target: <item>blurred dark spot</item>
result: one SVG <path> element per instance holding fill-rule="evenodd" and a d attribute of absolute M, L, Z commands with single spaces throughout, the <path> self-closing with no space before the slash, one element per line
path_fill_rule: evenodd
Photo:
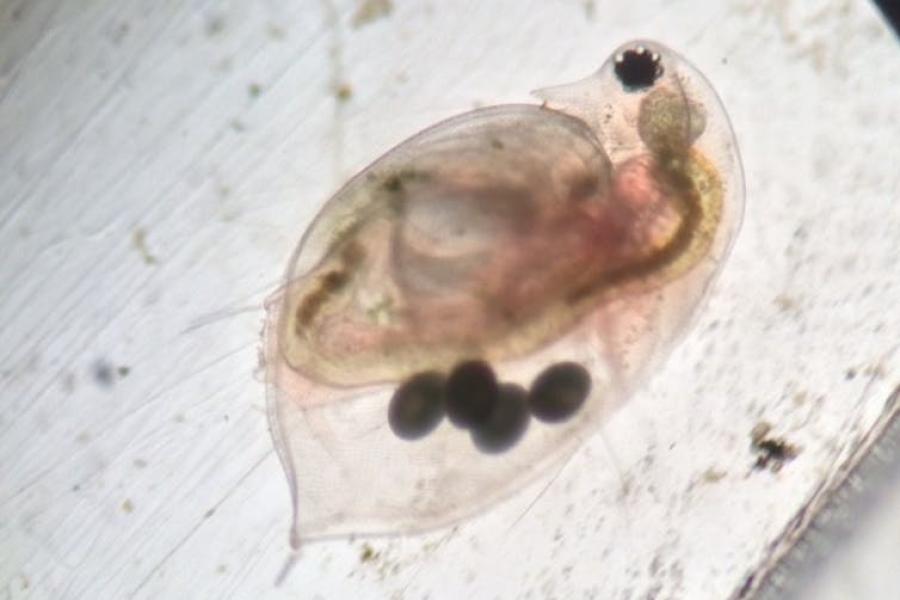
<path fill-rule="evenodd" d="M 130 367 L 126 365 L 115 367 L 106 359 L 100 359 L 94 363 L 91 369 L 91 373 L 94 380 L 100 387 L 109 388 L 113 386 L 117 380 L 125 377 L 130 374 Z"/>
<path fill-rule="evenodd" d="M 570 195 L 573 200 L 579 201 L 591 198 L 597 196 L 600 183 L 600 179 L 598 173 L 582 173 L 572 181 Z"/>
<path fill-rule="evenodd" d="M 399 175 L 394 174 L 388 177 L 383 184 L 385 189 L 390 192 L 397 192 L 401 190 L 403 186 L 403 182 Z"/>
<path fill-rule="evenodd" d="M 280 40 L 286 38 L 286 30 L 282 27 L 278 25 L 274 24 L 270 24 L 267 29 L 268 36 L 272 39 L 276 40 Z"/>
<path fill-rule="evenodd" d="M 108 38 L 113 45 L 119 45 L 129 32 L 130 30 L 130 26 L 128 22 L 122 22 L 112 27 L 108 34 Z"/>
<path fill-rule="evenodd" d="M 226 22 L 224 16 L 219 14 L 207 16 L 204 28 L 206 35 L 210 37 L 216 36 L 224 30 Z"/>
<path fill-rule="evenodd" d="M 114 382 L 113 368 L 106 360 L 102 359 L 97 361 L 92 368 L 92 375 L 96 383 L 102 387 L 111 387 Z"/>

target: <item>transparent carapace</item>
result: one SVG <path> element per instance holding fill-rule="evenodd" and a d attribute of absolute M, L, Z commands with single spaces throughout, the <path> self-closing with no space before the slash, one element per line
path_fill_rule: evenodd
<path fill-rule="evenodd" d="M 687 326 L 724 259 L 742 218 L 743 182 L 737 146 L 725 112 L 709 83 L 684 59 L 658 43 L 639 41 L 623 45 L 593 74 L 580 82 L 536 91 L 542 105 L 504 105 L 472 111 L 437 124 L 399 144 L 346 183 L 322 208 L 291 257 L 283 287 L 268 300 L 264 347 L 270 426 L 291 487 L 294 517 L 291 541 L 335 535 L 408 533 L 446 525 L 487 508 L 558 465 L 630 397 Z"/>

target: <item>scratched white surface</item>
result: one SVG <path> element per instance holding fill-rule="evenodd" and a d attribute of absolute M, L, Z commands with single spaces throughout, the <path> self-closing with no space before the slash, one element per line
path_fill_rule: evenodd
<path fill-rule="evenodd" d="M 388 14 L 361 14 L 359 2 L 6 1 L 0 2 L 0 429 L 0 598 L 595 598 L 725 598 L 737 594 L 776 538 L 853 440 L 872 424 L 900 373 L 894 349 L 900 325 L 900 176 L 891 153 L 900 134 L 900 67 L 895 40 L 867 2 L 627 2 L 597 1 L 394 2 Z M 415 538 L 346 540 L 308 545 L 282 587 L 273 584 L 287 556 L 289 494 L 265 424 L 263 387 L 255 374 L 262 299 L 272 290 L 308 220 L 343 179 L 399 141 L 437 119 L 486 103 L 526 99 L 530 89 L 580 78 L 597 68 L 616 45 L 635 36 L 658 39 L 683 54 L 711 79 L 731 115 L 746 165 L 747 215 L 733 253 L 696 328 L 639 395 L 554 478 L 467 523 Z M 751 470 L 750 431 L 762 419 L 801 451 L 777 473 Z"/>

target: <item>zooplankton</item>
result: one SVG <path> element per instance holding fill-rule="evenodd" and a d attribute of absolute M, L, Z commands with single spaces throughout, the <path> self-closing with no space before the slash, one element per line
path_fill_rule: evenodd
<path fill-rule="evenodd" d="M 707 81 L 682 58 L 659 44 L 641 40 L 619 47 L 597 72 L 584 80 L 535 92 L 544 104 L 495 106 L 445 120 L 401 143 L 354 177 L 327 202 L 302 239 L 288 266 L 283 287 L 268 301 L 264 343 L 270 424 L 293 497 L 292 546 L 306 538 L 356 533 L 401 533 L 446 525 L 492 505 L 558 464 L 625 402 L 689 324 L 739 228 L 743 207 L 743 181 L 737 146 L 724 109 Z"/>

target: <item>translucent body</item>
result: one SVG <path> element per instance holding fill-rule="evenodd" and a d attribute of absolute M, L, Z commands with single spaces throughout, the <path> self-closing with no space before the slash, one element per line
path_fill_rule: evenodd
<path fill-rule="evenodd" d="M 678 55 L 652 42 L 632 42 L 619 48 L 595 74 L 581 81 L 536 92 L 544 105 L 506 105 L 478 110 L 446 120 L 403 142 L 354 177 L 325 204 L 292 256 L 283 288 L 269 300 L 264 347 L 271 429 L 290 483 L 294 506 L 292 545 L 305 538 L 356 533 L 404 533 L 445 525 L 488 507 L 557 465 L 629 398 L 654 364 L 664 358 L 700 303 L 739 226 L 743 205 L 743 182 L 736 144 L 725 112 L 707 81 Z M 466 431 L 445 421 L 420 440 L 400 439 L 388 425 L 388 402 L 400 384 L 424 370 L 445 373 L 467 358 L 488 361 L 502 381 L 528 387 L 548 364 L 570 361 L 586 367 L 593 379 L 589 398 L 572 418 L 559 423 L 532 422 L 517 443 L 504 452 L 482 453 Z"/>

